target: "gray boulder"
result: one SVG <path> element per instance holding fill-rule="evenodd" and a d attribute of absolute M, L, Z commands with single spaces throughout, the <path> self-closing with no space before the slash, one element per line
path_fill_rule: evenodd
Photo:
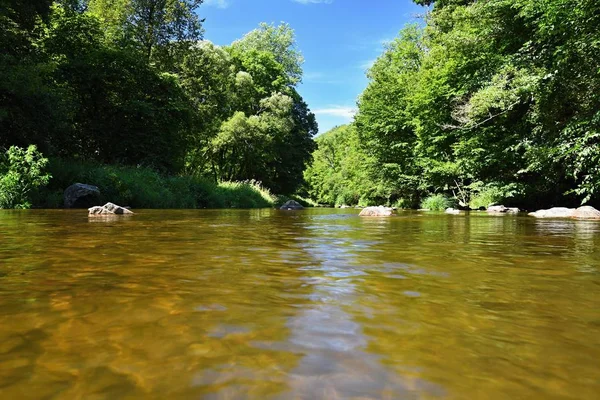
<path fill-rule="evenodd" d="M 394 215 L 394 211 L 392 208 L 380 206 L 378 207 L 368 207 L 362 210 L 359 216 L 366 217 L 388 217 Z"/>
<path fill-rule="evenodd" d="M 86 208 L 98 202 L 100 194 L 98 187 L 80 183 L 75 183 L 67 188 L 64 192 L 64 204 L 65 208 Z"/>
<path fill-rule="evenodd" d="M 305 208 L 300 204 L 297 202 L 293 200 L 288 200 L 284 205 L 279 208 L 282 210 L 301 210 Z"/>
<path fill-rule="evenodd" d="M 593 207 L 589 206 L 584 206 L 576 209 L 573 213 L 573 217 L 579 219 L 600 219 L 600 211 L 599 211 Z"/>
<path fill-rule="evenodd" d="M 550 209 L 544 210 L 539 210 L 535 212 L 529 213 L 529 215 L 538 218 L 569 218 L 574 216 L 576 210 L 568 208 L 562 207 L 555 207 Z"/>
<path fill-rule="evenodd" d="M 98 206 L 92 207 L 88 209 L 90 216 L 96 216 L 117 215 L 130 215 L 135 214 L 126 208 L 117 205 L 109 202 L 102 206 Z"/>
<path fill-rule="evenodd" d="M 461 214 L 461 210 L 456 209 L 452 208 L 447 208 L 445 211 L 446 214 L 458 215 Z"/>

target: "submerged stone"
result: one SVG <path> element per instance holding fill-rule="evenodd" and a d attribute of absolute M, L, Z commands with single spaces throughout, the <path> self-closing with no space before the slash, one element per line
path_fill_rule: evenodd
<path fill-rule="evenodd" d="M 513 208 L 506 207 L 503 205 L 495 205 L 487 208 L 486 212 L 491 213 L 516 214 L 520 212 L 519 208 L 511 207 Z"/>
<path fill-rule="evenodd" d="M 394 211 L 392 208 L 380 206 L 378 207 L 368 207 L 362 210 L 359 216 L 365 217 L 386 217 L 394 215 Z"/>
<path fill-rule="evenodd" d="M 107 215 L 130 215 L 134 213 L 126 208 L 117 205 L 109 202 L 102 206 L 98 206 L 92 207 L 88 209 L 90 216 Z"/>
<path fill-rule="evenodd" d="M 297 202 L 293 200 L 288 200 L 284 205 L 279 208 L 282 210 L 301 210 L 305 208 L 300 204 Z"/>

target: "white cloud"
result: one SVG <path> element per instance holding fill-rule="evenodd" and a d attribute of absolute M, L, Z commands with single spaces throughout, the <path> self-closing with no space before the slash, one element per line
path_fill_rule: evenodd
<path fill-rule="evenodd" d="M 230 5 L 228 0 L 205 0 L 203 4 L 208 6 L 212 6 L 223 9 L 230 7 L 228 6 Z"/>
<path fill-rule="evenodd" d="M 319 72 L 305 72 L 303 78 L 303 83 L 318 84 L 324 84 L 337 85 L 347 83 L 342 79 L 332 79 L 329 75 Z"/>
<path fill-rule="evenodd" d="M 330 4 L 334 1 L 332 0 L 291 0 L 297 3 L 304 4 Z"/>
<path fill-rule="evenodd" d="M 360 69 L 367 70 L 371 68 L 377 60 L 378 59 L 372 59 L 363 62 L 358 66 Z"/>
<path fill-rule="evenodd" d="M 344 118 L 348 120 L 352 120 L 357 112 L 356 108 L 341 106 L 332 106 L 332 107 L 313 110 L 313 113 L 317 115 L 324 115 Z"/>

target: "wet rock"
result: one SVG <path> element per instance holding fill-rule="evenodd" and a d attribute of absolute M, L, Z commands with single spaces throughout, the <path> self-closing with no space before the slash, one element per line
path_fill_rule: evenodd
<path fill-rule="evenodd" d="M 300 204 L 297 202 L 293 200 L 288 200 L 284 205 L 279 208 L 282 210 L 301 210 L 305 208 Z"/>
<path fill-rule="evenodd" d="M 573 217 L 576 210 L 568 208 L 562 207 L 555 207 L 550 209 L 544 210 L 539 210 L 535 212 L 529 213 L 529 215 L 538 218 L 568 218 Z"/>
<path fill-rule="evenodd" d="M 346 205 L 342 205 L 338 207 L 341 209 L 346 209 L 351 208 L 350 206 Z"/>
<path fill-rule="evenodd" d="M 88 209 L 90 216 L 103 215 L 129 215 L 134 214 L 133 212 L 124 207 L 119 206 L 113 203 L 108 202 L 103 206 L 98 206 L 92 207 Z"/>
<path fill-rule="evenodd" d="M 582 219 L 600 219 L 600 211 L 599 211 L 593 207 L 589 206 L 584 206 L 576 209 L 573 213 L 573 218 Z"/>
<path fill-rule="evenodd" d="M 495 205 L 488 207 L 486 211 L 489 213 L 497 213 L 512 214 L 516 214 L 520 212 L 521 211 L 517 208 L 513 207 L 512 208 L 506 207 L 502 205 Z"/>
<path fill-rule="evenodd" d="M 98 187 L 91 185 L 79 183 L 75 183 L 65 190 L 63 195 L 65 208 L 85 208 L 89 207 L 95 203 L 97 203 L 100 196 L 100 192 Z"/>
<path fill-rule="evenodd" d="M 447 208 L 445 211 L 446 214 L 450 214 L 455 215 L 461 214 L 461 210 L 456 209 L 452 208 Z"/>
<path fill-rule="evenodd" d="M 89 215 L 114 215 L 114 213 L 105 208 L 101 206 L 95 206 L 88 209 Z"/>
<path fill-rule="evenodd" d="M 113 203 L 108 202 L 110 203 L 106 203 L 103 207 L 108 210 L 115 214 L 119 215 L 126 214 L 133 214 L 133 212 L 128 209 L 129 208 L 119 206 Z"/>
<path fill-rule="evenodd" d="M 368 207 L 362 210 L 359 216 L 368 217 L 386 217 L 394 215 L 394 211 L 392 208 L 380 206 L 381 207 Z"/>

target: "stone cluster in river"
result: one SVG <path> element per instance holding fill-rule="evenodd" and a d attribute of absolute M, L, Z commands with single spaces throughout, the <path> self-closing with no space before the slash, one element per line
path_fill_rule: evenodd
<path fill-rule="evenodd" d="M 97 216 L 118 215 L 130 215 L 135 214 L 128 209 L 109 202 L 102 206 L 98 206 L 92 207 L 88 209 L 90 216 Z"/>
<path fill-rule="evenodd" d="M 600 219 L 600 211 L 590 206 L 583 206 L 576 209 L 570 208 L 560 207 L 556 207 L 549 209 L 539 210 L 535 212 L 529 213 L 529 215 L 538 218 L 565 218 L 588 219 Z"/>

